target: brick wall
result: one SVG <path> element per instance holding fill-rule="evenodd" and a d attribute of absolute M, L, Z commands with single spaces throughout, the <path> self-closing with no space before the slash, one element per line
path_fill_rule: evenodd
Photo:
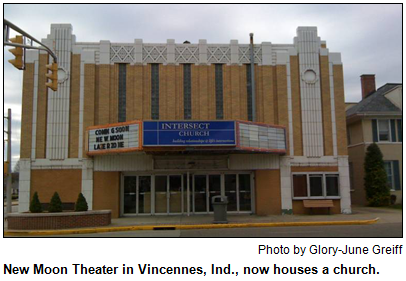
<path fill-rule="evenodd" d="M 8 229 L 13 230 L 33 230 L 56 229 L 65 229 L 74 228 L 91 227 L 106 226 L 111 224 L 111 211 L 90 211 L 88 212 L 69 213 L 51 214 L 11 214 L 7 217 L 8 225 Z"/>

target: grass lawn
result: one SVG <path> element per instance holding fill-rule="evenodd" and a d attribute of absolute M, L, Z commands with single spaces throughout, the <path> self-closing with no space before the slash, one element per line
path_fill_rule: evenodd
<path fill-rule="evenodd" d="M 396 205 L 391 205 L 384 208 L 388 208 L 402 210 L 402 204 L 394 204 Z"/>

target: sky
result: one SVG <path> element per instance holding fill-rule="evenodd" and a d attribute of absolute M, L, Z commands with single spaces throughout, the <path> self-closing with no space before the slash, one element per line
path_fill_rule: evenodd
<path fill-rule="evenodd" d="M 301 5 L 297 4 L 279 5 L 226 5 L 162 5 L 158 4 L 146 5 L 120 5 L 116 4 L 104 5 L 79 5 L 71 4 L 61 5 L 37 4 L 33 5 L 23 4 L 4 4 L 4 18 L 11 22 L 38 39 L 45 38 L 50 32 L 50 23 L 71 23 L 78 42 L 97 42 L 108 39 L 112 42 L 129 43 L 141 38 L 146 43 L 166 43 L 166 39 L 173 39 L 180 44 L 186 40 L 196 44 L 199 39 L 206 39 L 208 43 L 227 43 L 235 39 L 244 44 L 249 42 L 249 33 L 253 31 L 255 43 L 270 42 L 277 44 L 292 44 L 298 26 L 317 26 L 319 38 L 326 41 L 329 51 L 341 53 L 344 70 L 345 98 L 347 102 L 358 102 L 361 98 L 360 74 L 375 74 L 377 88 L 387 83 L 402 83 L 402 4 L 377 5 L 373 4 L 352 5 L 337 4 L 331 5 L 317 4 Z M 12 161 L 14 166 L 19 157 L 21 121 L 22 73 L 7 62 L 13 56 L 8 51 L 9 47 L 4 47 L 4 114 L 7 115 L 7 108 L 12 108 Z"/>

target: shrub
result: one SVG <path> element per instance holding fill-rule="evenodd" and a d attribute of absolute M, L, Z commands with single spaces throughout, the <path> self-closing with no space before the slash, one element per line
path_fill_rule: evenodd
<path fill-rule="evenodd" d="M 365 157 L 364 168 L 365 173 L 364 182 L 364 187 L 366 191 L 366 198 L 370 206 L 388 206 L 390 202 L 390 191 L 387 182 L 387 175 L 384 167 L 384 163 L 382 154 L 378 146 L 374 143 L 367 147 L 367 152 Z"/>
<path fill-rule="evenodd" d="M 75 207 L 75 211 L 78 212 L 86 211 L 88 210 L 88 206 L 85 198 L 82 193 L 80 193 L 76 202 Z"/>
<path fill-rule="evenodd" d="M 48 212 L 52 213 L 57 212 L 62 212 L 62 203 L 58 193 L 56 192 L 55 192 L 51 199 L 48 209 Z"/>
<path fill-rule="evenodd" d="M 39 199 L 38 194 L 39 193 L 35 192 L 32 199 L 30 203 L 29 210 L 32 213 L 41 213 L 42 211 L 42 206 Z"/>

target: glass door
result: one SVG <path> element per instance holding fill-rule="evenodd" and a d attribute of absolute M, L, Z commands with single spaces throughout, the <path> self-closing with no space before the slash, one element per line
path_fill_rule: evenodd
<path fill-rule="evenodd" d="M 138 187 L 138 213 L 141 214 L 150 214 L 151 212 L 151 176 L 139 176 L 138 178 L 139 182 Z"/>
<path fill-rule="evenodd" d="M 252 210 L 251 203 L 251 175 L 249 174 L 239 174 L 239 202 L 239 211 L 250 211 Z"/>
<path fill-rule="evenodd" d="M 182 213 L 183 206 L 182 193 L 183 192 L 182 177 L 181 175 L 172 175 L 170 176 L 169 177 L 169 213 Z"/>
<path fill-rule="evenodd" d="M 226 195 L 228 200 L 227 211 L 237 211 L 237 175 L 235 174 L 226 174 L 224 175 L 225 179 L 225 197 Z"/>
<path fill-rule="evenodd" d="M 137 207 L 136 192 L 136 187 L 137 177 L 135 176 L 127 176 L 125 177 L 124 178 L 124 213 L 126 213 L 131 214 L 131 213 L 135 214 L 136 212 Z"/>
<path fill-rule="evenodd" d="M 212 199 L 212 197 L 219 195 L 221 195 L 221 175 L 209 175 L 209 207 L 210 205 L 209 211 L 212 212 L 213 212 Z"/>
<path fill-rule="evenodd" d="M 207 191 L 207 175 L 194 175 L 193 188 L 193 192 L 194 198 L 193 202 L 194 202 L 193 206 L 194 206 L 193 212 L 197 213 L 208 212 L 208 204 L 207 200 L 208 196 Z"/>
<path fill-rule="evenodd" d="M 168 177 L 166 175 L 162 176 L 159 175 L 155 176 L 155 213 L 165 213 L 165 215 L 168 211 L 168 204 L 167 183 L 167 179 Z"/>

